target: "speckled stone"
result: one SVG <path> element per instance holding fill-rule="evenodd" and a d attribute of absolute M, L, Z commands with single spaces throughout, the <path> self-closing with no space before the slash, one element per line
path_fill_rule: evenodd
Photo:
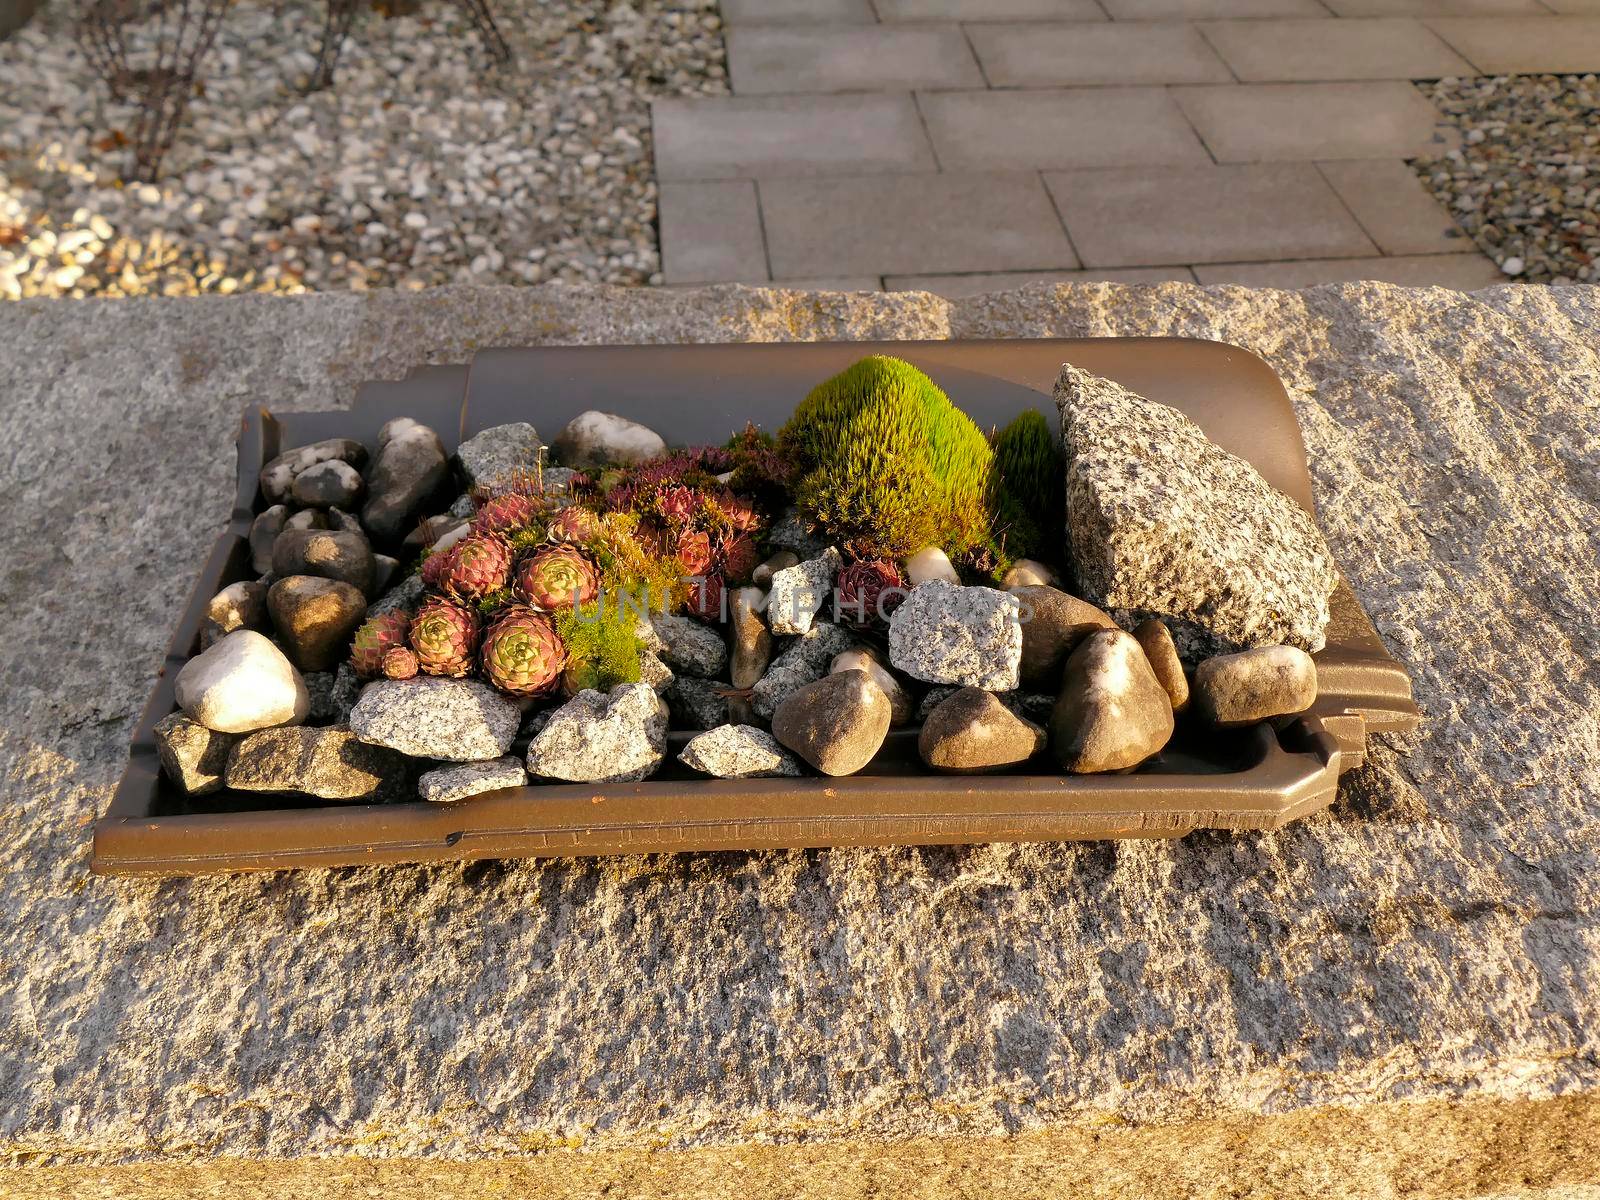
<path fill-rule="evenodd" d="M 660 657 L 676 673 L 710 679 L 720 677 L 727 668 L 729 656 L 727 644 L 719 630 L 691 618 L 675 614 L 654 613 L 650 618 L 651 625 L 660 639 L 662 646 Z"/>
<path fill-rule="evenodd" d="M 522 717 L 517 705 L 477 680 L 420 676 L 406 680 L 380 680 L 366 686 L 351 713 L 350 726 L 359 738 L 417 757 L 456 761 L 476 761 L 504 755 L 516 735 Z"/>
<path fill-rule="evenodd" d="M 779 514 L 766 533 L 769 544 L 775 551 L 794 553 L 797 562 L 813 558 L 824 553 L 829 545 L 828 540 L 818 532 L 809 528 L 804 520 L 795 509 L 790 508 Z M 755 582 L 768 586 L 762 579 L 756 578 Z"/>
<path fill-rule="evenodd" d="M 527 782 L 527 773 L 521 759 L 508 756 L 494 759 L 442 767 L 419 775 L 417 789 L 421 799 L 432 802 L 450 802 L 491 791 L 524 786 Z"/>
<path fill-rule="evenodd" d="M 405 576 L 367 608 L 366 615 L 368 619 L 388 612 L 397 611 L 413 614 L 421 603 L 425 589 L 419 574 L 414 572 Z"/>
<path fill-rule="evenodd" d="M 221 789 L 229 752 L 239 736 L 214 731 L 191 720 L 180 712 L 171 714 L 157 723 L 153 730 L 159 759 L 166 776 L 187 795 L 202 795 Z"/>
<path fill-rule="evenodd" d="M 226 770 L 226 786 L 237 791 L 304 794 L 331 801 L 375 801 L 397 797 L 409 780 L 409 759 L 396 751 L 359 740 L 348 728 L 297 726 L 264 730 L 244 736 L 230 750 Z"/>
<path fill-rule="evenodd" d="M 854 643 L 854 637 L 841 627 L 827 622 L 818 622 L 804 635 L 791 639 L 773 659 L 766 672 L 753 687 L 750 699 L 754 713 L 764 719 L 770 719 L 779 703 L 799 688 L 820 678 L 825 674 L 833 657 L 851 648 Z"/>
<path fill-rule="evenodd" d="M 995 692 L 1017 688 L 1023 640 L 1018 599 L 1011 594 L 986 587 L 961 587 L 936 578 L 915 586 L 889 618 L 889 663 L 896 669 L 926 682 L 981 687 Z"/>
<path fill-rule="evenodd" d="M 541 452 L 544 446 L 533 424 L 525 422 L 515 422 L 488 428 L 461 443 L 456 452 L 455 459 L 465 483 L 470 488 L 486 488 L 513 480 L 520 473 L 530 478 L 536 476 L 541 464 Z"/>
<path fill-rule="evenodd" d="M 1256 645 L 1286 643 L 1317 651 L 1325 644 L 1330 597 L 1338 583 L 1338 571 L 1320 530 L 1305 509 L 1267 483 L 1255 469 L 1211 442 L 1195 422 L 1171 407 L 1142 398 L 1115 383 L 1066 364 L 1055 389 L 1066 459 L 1066 526 L 1078 593 L 1128 628 L 1152 616 L 1163 619 L 1187 662 Z"/>
<path fill-rule="evenodd" d="M 780 745 L 768 731 L 748 725 L 725 724 L 701 733 L 690 739 L 678 756 L 681 761 L 693 769 L 714 777 L 731 779 L 800 776 L 803 772 L 799 762 Z"/>
<path fill-rule="evenodd" d="M 304 673 L 303 678 L 310 697 L 309 722 L 313 724 L 348 724 L 349 717 L 364 685 L 348 661 L 342 661 L 331 671 Z"/>
<path fill-rule="evenodd" d="M 730 684 L 689 676 L 678 676 L 660 692 L 667 702 L 674 728 L 708 730 L 731 721 L 728 693 Z"/>
<path fill-rule="evenodd" d="M 583 690 L 553 714 L 528 747 L 527 770 L 535 777 L 581 782 L 630 782 L 646 779 L 658 769 L 666 754 L 667 706 L 648 684 L 622 684 L 605 694 L 592 690 Z"/>
<path fill-rule="evenodd" d="M 830 546 L 818 555 L 773 573 L 768 594 L 766 617 L 771 632 L 776 635 L 799 635 L 809 631 L 818 612 L 828 600 L 842 559 L 838 550 Z"/>

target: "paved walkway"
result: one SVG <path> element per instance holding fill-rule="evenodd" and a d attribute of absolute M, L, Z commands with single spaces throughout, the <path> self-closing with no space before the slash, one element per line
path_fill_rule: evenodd
<path fill-rule="evenodd" d="M 1600 71 L 1600 0 L 723 0 L 733 96 L 657 101 L 654 123 L 665 281 L 669 284 L 736 281 L 967 294 L 1039 280 L 1189 280 L 1287 286 L 1359 278 L 1470 288 L 1505 280 L 1418 182 L 1406 160 L 1444 151 L 1453 133 L 1410 81 L 1487 73 Z"/>

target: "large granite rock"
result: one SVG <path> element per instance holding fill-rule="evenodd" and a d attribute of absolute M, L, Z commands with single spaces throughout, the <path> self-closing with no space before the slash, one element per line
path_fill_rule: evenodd
<path fill-rule="evenodd" d="M 417 1179 L 415 1157 L 474 1158 L 582 1142 L 528 1163 L 585 1174 L 609 1152 L 725 1146 L 717 1187 L 745 1163 L 887 1138 L 874 1157 L 936 1144 L 990 1166 L 1012 1156 L 963 1136 L 1023 1131 L 1030 1146 L 1080 1162 L 1177 1171 L 1201 1147 L 1200 1170 L 1263 1142 L 1283 1161 L 1394 1163 L 1395 1146 L 1486 1163 L 1459 1194 L 1526 1193 L 1516 1146 L 1549 1129 L 1587 1151 L 1600 1084 L 1600 747 L 1596 735 L 1600 511 L 1600 298 L 1593 289 L 1508 287 L 1472 294 L 1360 284 L 1289 293 L 1172 285 L 1048 287 L 952 303 L 928 295 L 519 289 L 359 295 L 16 303 L 1 307 L 0 489 L 27 502 L 0 505 L 0 617 L 15 636 L 0 646 L 0 806 L 6 821 L 0 936 L 0 1149 L 22 1164 L 365 1155 Z M 1308 444 L 1324 530 L 1353 587 L 1414 679 L 1428 723 L 1403 745 L 1375 744 L 1330 811 L 1267 834 L 1202 834 L 1171 840 L 663 856 L 312 870 L 156 882 L 88 876 L 91 819 L 106 807 L 179 608 L 232 503 L 236 415 L 247 401 L 281 412 L 349 401 L 360 381 L 399 377 L 417 363 L 465 361 L 475 344 L 1138 334 L 1223 338 L 1264 355 L 1290 387 Z M 1188 1191 L 1139 1174 L 1149 1196 Z"/>
<path fill-rule="evenodd" d="M 1324 646 L 1330 598 L 1339 581 L 1338 569 L 1314 520 L 1297 503 L 1268 484 L 1255 468 L 1213 444 L 1189 416 L 1070 365 L 1064 366 L 1055 391 L 1065 449 L 1067 538 L 1079 594 L 1128 627 L 1153 616 L 1164 620 L 1182 657 L 1189 661 L 1250 647 L 1284 643 L 1316 651 Z"/>

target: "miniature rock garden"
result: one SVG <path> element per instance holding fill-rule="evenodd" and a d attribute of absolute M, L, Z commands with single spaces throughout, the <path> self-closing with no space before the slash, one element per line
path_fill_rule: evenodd
<path fill-rule="evenodd" d="M 1176 731 L 1202 738 L 1305 711 L 1318 694 L 1312 651 L 1322 648 L 1338 571 L 1310 515 L 1178 412 L 1067 365 L 1054 392 L 1061 430 L 1035 410 L 986 433 L 916 367 L 876 355 L 817 385 L 779 430 L 733 429 L 725 445 L 673 447 L 658 433 L 612 413 L 584 412 L 545 445 L 531 423 L 479 431 L 450 456 L 435 431 L 404 417 L 385 424 L 374 448 L 340 438 L 291 449 L 265 464 L 249 550 L 254 579 L 230 584 L 210 602 L 195 654 L 176 678 L 177 710 L 156 728 L 163 769 L 191 797 L 227 788 L 324 802 L 449 801 L 526 784 L 640 782 L 663 770 L 729 779 L 873 771 L 891 740 L 914 749 L 929 772 L 1103 773 L 1158 766 Z"/>

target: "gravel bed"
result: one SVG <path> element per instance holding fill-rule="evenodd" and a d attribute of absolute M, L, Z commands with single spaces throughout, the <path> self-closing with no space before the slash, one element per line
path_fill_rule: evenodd
<path fill-rule="evenodd" d="M 59 14 L 43 16 L 0 46 L 0 297 L 413 288 L 464 282 L 521 284 L 557 279 L 636 284 L 660 281 L 648 106 L 652 96 L 726 92 L 726 64 L 715 0 L 607 2 L 502 0 L 496 17 L 516 56 L 513 66 L 496 69 L 463 10 L 445 0 L 431 0 L 411 17 L 362 14 L 346 43 L 334 87 L 309 96 L 299 90 L 313 69 L 324 15 L 320 3 L 237 3 L 202 71 L 203 84 L 158 185 L 121 186 L 118 133 L 129 125 L 130 110 L 110 103 Z"/>
<path fill-rule="evenodd" d="M 1505 274 L 1534 283 L 1600 283 L 1600 111 L 1600 80 L 1594 75 L 1447 79 L 1417 86 L 1462 132 L 1462 146 L 1438 157 L 1413 164 L 1426 185 Z"/>

